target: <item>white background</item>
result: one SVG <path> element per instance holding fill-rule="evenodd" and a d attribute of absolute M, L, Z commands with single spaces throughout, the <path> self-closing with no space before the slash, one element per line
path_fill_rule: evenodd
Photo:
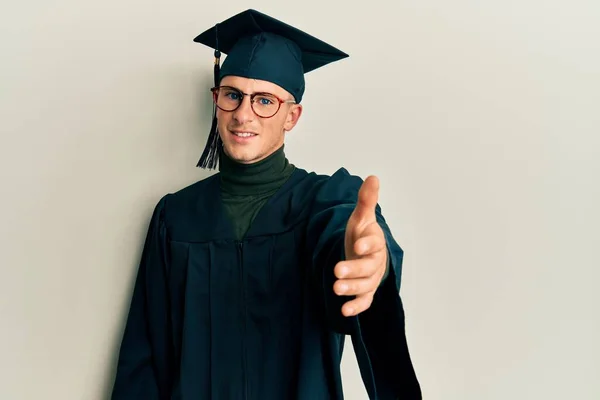
<path fill-rule="evenodd" d="M 207 176 L 195 166 L 210 126 L 212 51 L 191 39 L 215 23 L 251 6 L 296 26 L 349 53 L 352 57 L 308 74 L 303 118 L 287 139 L 286 152 L 292 164 L 327 174 L 342 166 L 359 175 L 377 174 L 381 180 L 381 206 L 406 254 L 402 293 L 405 304 L 410 349 L 426 400 L 600 399 L 599 247 L 600 243 L 600 3 L 596 1 L 431 1 L 369 2 L 279 1 L 245 2 L 106 0 L 100 2 L 25 0 L 3 4 L 0 14 L 0 177 L 2 181 L 0 239 L 0 399 L 107 399 L 112 383 L 116 356 L 143 240 L 152 209 L 160 197 Z M 350 346 L 343 365 L 347 400 L 366 399 Z"/>

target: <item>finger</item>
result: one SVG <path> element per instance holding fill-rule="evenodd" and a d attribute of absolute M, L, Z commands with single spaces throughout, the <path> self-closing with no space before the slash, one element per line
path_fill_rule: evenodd
<path fill-rule="evenodd" d="M 379 189 L 379 179 L 375 176 L 369 176 L 363 183 L 359 190 L 357 203 L 354 212 L 359 220 L 364 221 L 375 221 L 376 217 L 375 212 L 378 201 Z"/>
<path fill-rule="evenodd" d="M 373 276 L 377 271 L 378 267 L 381 262 L 379 258 L 372 255 L 370 255 L 363 258 L 338 262 L 334 269 L 334 275 L 339 279 L 346 279 L 367 278 Z"/>
<path fill-rule="evenodd" d="M 364 236 L 358 238 L 354 244 L 354 251 L 356 255 L 360 256 L 364 256 L 374 254 L 385 249 L 386 245 L 385 237 L 384 236 L 379 225 L 375 222 L 365 229 Z"/>
<path fill-rule="evenodd" d="M 371 305 L 373 301 L 373 294 L 369 293 L 362 296 L 359 296 L 352 300 L 345 303 L 342 307 L 342 314 L 347 317 L 352 316 L 358 315 L 368 309 Z"/>
<path fill-rule="evenodd" d="M 334 292 L 338 295 L 357 296 L 363 295 L 375 290 L 376 290 L 377 286 L 377 280 L 372 277 L 367 278 L 337 280 L 334 284 L 333 287 Z"/>

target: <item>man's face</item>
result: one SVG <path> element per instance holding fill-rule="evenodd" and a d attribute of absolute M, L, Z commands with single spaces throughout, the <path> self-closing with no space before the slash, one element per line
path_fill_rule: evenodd
<path fill-rule="evenodd" d="M 302 106 L 295 104 L 282 103 L 278 112 L 270 118 L 259 117 L 252 109 L 249 96 L 243 96 L 242 104 L 234 111 L 228 112 L 217 108 L 218 130 L 223 143 L 226 154 L 235 161 L 246 164 L 257 162 L 267 157 L 283 145 L 285 132 L 294 128 L 301 114 Z M 288 92 L 279 86 L 270 82 L 234 76 L 226 76 L 221 81 L 220 86 L 228 86 L 233 87 L 244 93 L 270 93 L 284 100 L 293 100 L 293 96 Z"/>

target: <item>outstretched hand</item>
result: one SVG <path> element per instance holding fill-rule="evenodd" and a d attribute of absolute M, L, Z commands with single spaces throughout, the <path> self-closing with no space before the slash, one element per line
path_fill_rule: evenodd
<path fill-rule="evenodd" d="M 379 179 L 374 176 L 369 176 L 363 183 L 359 191 L 357 204 L 347 223 L 345 237 L 345 260 L 338 263 L 334 269 L 334 273 L 337 279 L 333 288 L 335 293 L 339 295 L 356 296 L 353 300 L 346 302 L 341 309 L 344 316 L 354 316 L 368 309 L 371 305 L 376 291 L 385 275 L 387 266 L 387 250 L 385 238 L 383 231 L 376 219 L 376 207 L 378 203 L 379 187 Z"/>

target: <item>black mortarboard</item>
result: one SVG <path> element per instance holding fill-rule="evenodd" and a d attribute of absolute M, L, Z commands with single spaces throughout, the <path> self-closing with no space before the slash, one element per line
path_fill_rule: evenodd
<path fill-rule="evenodd" d="M 221 22 L 197 36 L 194 41 L 215 49 L 214 81 L 216 86 L 224 76 L 232 75 L 268 81 L 277 84 L 293 95 L 297 103 L 301 102 L 305 89 L 304 74 L 330 63 L 348 57 L 347 54 L 320 40 L 298 29 L 255 10 L 249 9 Z M 216 127 L 216 115 L 214 115 L 210 134 L 204 151 L 198 165 L 204 168 L 214 168 L 218 157 L 218 148 L 221 143 Z M 221 51 L 227 55 L 222 67 L 219 66 Z"/>

